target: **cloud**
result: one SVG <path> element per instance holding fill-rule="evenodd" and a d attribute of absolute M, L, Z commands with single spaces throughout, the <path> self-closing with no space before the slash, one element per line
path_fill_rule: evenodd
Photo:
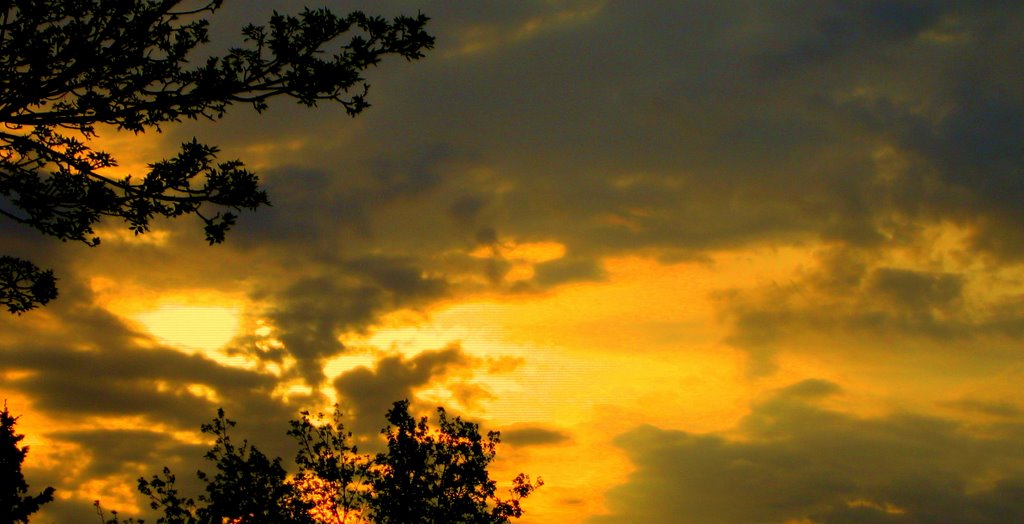
<path fill-rule="evenodd" d="M 101 352 L 66 350 L 51 346 L 41 345 L 2 353 L 0 365 L 5 371 L 14 371 L 22 374 L 8 382 L 8 387 L 32 395 L 36 408 L 56 415 L 77 417 L 138 415 L 154 423 L 170 424 L 186 430 L 194 430 L 222 405 L 259 418 L 287 417 L 292 411 L 268 399 L 274 384 L 273 377 L 225 367 L 201 357 L 184 355 L 174 350 L 160 349 L 116 348 Z M 193 386 L 201 386 L 217 395 L 216 401 L 211 400 Z"/>
<path fill-rule="evenodd" d="M 426 300 L 435 300 L 445 295 L 448 289 L 447 283 L 442 279 L 425 275 L 424 270 L 414 265 L 415 261 L 407 258 L 366 255 L 345 262 L 345 266 L 357 274 L 367 277 L 380 288 L 385 290 L 392 294 L 397 307 L 404 307 Z"/>
<path fill-rule="evenodd" d="M 501 439 L 503 443 L 517 447 L 542 446 L 564 444 L 571 440 L 570 436 L 562 431 L 542 427 L 530 426 L 514 426 L 516 427 L 506 428 L 501 430 Z"/>
<path fill-rule="evenodd" d="M 843 351 L 842 347 L 855 347 L 862 351 L 897 351 L 915 341 L 926 344 L 931 353 L 960 353 L 959 344 L 982 341 L 996 349 L 1012 343 L 1024 334 L 1020 299 L 1012 292 L 1002 292 L 997 279 L 964 256 L 962 243 L 949 252 L 932 254 L 930 259 L 919 260 L 900 253 L 928 251 L 920 245 L 885 249 L 854 248 L 840 244 L 817 250 L 813 262 L 802 267 L 784 281 L 746 288 L 732 288 L 717 294 L 716 299 L 722 317 L 730 328 L 727 343 L 752 353 L 755 372 L 770 371 L 772 355 L 777 351 L 816 351 L 823 344 L 830 344 L 830 351 Z M 934 235 L 922 235 L 921 245 L 938 241 Z M 985 358 L 995 357 L 999 352 L 993 352 Z"/>
<path fill-rule="evenodd" d="M 348 332 L 362 332 L 386 312 L 402 308 L 418 308 L 448 294 L 448 286 L 444 278 L 428 275 L 416 265 L 417 261 L 409 258 L 374 255 L 365 255 L 357 258 L 340 262 L 333 266 L 334 270 L 324 275 L 301 277 L 282 291 L 273 293 L 270 298 L 271 306 L 266 315 L 277 330 L 278 336 L 288 354 L 298 360 L 298 372 L 310 385 L 317 386 L 323 382 L 323 366 L 325 359 L 341 352 L 345 348 L 339 337 Z"/>
<path fill-rule="evenodd" d="M 603 279 L 605 275 L 604 269 L 592 259 L 586 258 L 574 258 L 570 257 L 542 263 L 537 265 L 535 270 L 536 274 L 531 282 L 542 288 L 547 288 L 559 284 L 576 281 L 590 281 Z"/>
<path fill-rule="evenodd" d="M 932 309 L 947 310 L 962 298 L 964 282 L 961 275 L 942 273 L 932 273 L 896 268 L 878 268 L 871 273 L 866 292 L 875 294 L 892 303 L 902 310 L 917 314 L 923 314 Z"/>
<path fill-rule="evenodd" d="M 226 366 L 199 354 L 190 355 L 158 345 L 146 336 L 135 331 L 114 315 L 89 303 L 91 296 L 71 286 L 72 292 L 46 311 L 50 322 L 49 331 L 7 336 L 8 346 L 0 355 L 0 369 L 16 373 L 7 383 L 10 388 L 30 394 L 36 407 L 51 413 L 78 417 L 136 415 L 148 418 L 152 422 L 170 423 L 193 430 L 216 410 L 217 404 L 204 393 L 204 389 L 216 395 L 218 404 L 230 407 L 265 404 L 259 399 L 268 395 L 277 381 L 270 375 Z M 270 410 L 265 415 L 282 414 L 282 410 Z"/>
<path fill-rule="evenodd" d="M 412 201 L 421 201 L 432 197 L 449 180 L 451 168 L 464 161 L 444 142 L 396 144 L 391 147 L 368 146 L 359 150 L 343 149 L 342 158 L 320 159 L 335 165 L 328 169 L 321 165 L 305 166 L 301 157 L 292 162 L 285 161 L 264 173 L 265 185 L 273 206 L 246 217 L 246 228 L 239 227 L 232 238 L 246 249 L 287 246 L 292 250 L 324 256 L 345 243 L 362 242 L 395 232 L 387 229 L 387 211 Z M 440 212 L 428 218 L 431 223 L 445 218 Z M 283 246 L 266 246 L 268 238 Z"/>
<path fill-rule="evenodd" d="M 183 126 L 170 141 L 179 141 L 200 130 L 225 147 L 225 157 L 242 156 L 252 142 L 303 144 L 298 150 L 276 154 L 263 171 L 274 206 L 246 216 L 229 241 L 237 256 L 267 257 L 274 269 L 325 264 L 373 251 L 419 260 L 424 269 L 456 271 L 434 263 L 439 255 L 465 249 L 478 231 L 490 229 L 511 238 L 556 240 L 569 247 L 570 259 L 548 265 L 530 289 L 541 289 L 576 279 L 600 279 L 600 257 L 637 251 L 684 256 L 758 242 L 788 242 L 821 236 L 860 245 L 886 243 L 886 224 L 898 217 L 913 224 L 951 220 L 976 229 L 975 245 L 994 253 L 1011 253 L 1022 218 L 1014 211 L 1019 117 L 1024 103 L 1012 86 L 1020 11 L 1013 2 L 821 2 L 799 9 L 782 9 L 754 2 L 518 2 L 513 7 L 425 4 L 440 46 L 424 61 L 373 70 L 375 106 L 358 120 L 340 120 L 335 107 L 314 113 L 275 104 L 272 127 L 238 107 L 239 116 L 210 127 Z M 228 7 L 216 19 L 230 36 L 253 14 Z M 884 149 L 907 165 L 893 173 L 875 158 Z M 389 13 L 408 9 L 390 1 L 376 8 Z M 301 3 L 281 1 L 275 8 L 295 12 Z"/>
<path fill-rule="evenodd" d="M 926 3 L 874 2 L 852 6 L 832 1 L 801 10 L 773 9 L 754 3 L 649 3 L 640 7 L 610 2 L 579 24 L 507 47 L 500 54 L 471 60 L 435 60 L 417 64 L 416 85 L 399 86 L 366 131 L 381 144 L 393 139 L 408 119 L 433 122 L 438 132 L 430 134 L 471 159 L 469 169 L 490 171 L 502 189 L 486 198 L 478 191 L 451 209 L 465 222 L 486 200 L 497 222 L 487 225 L 514 237 L 550 237 L 566 244 L 575 255 L 589 258 L 638 249 L 696 251 L 797 235 L 826 235 L 857 243 L 882 242 L 881 223 L 896 212 L 927 221 L 942 216 L 967 219 L 952 203 L 960 190 L 921 161 L 902 180 L 880 183 L 875 148 L 888 145 L 910 154 L 901 135 L 925 130 L 922 119 L 937 118 L 952 85 L 968 76 L 941 77 L 939 64 L 979 44 L 972 40 L 956 45 L 927 45 L 926 36 L 958 16 L 967 32 L 995 13 L 961 3 L 947 7 Z M 934 83 L 924 90 L 932 99 L 922 115 L 916 80 L 922 69 Z M 890 109 L 876 113 L 907 115 L 874 124 L 870 101 L 884 100 Z M 931 183 L 924 203 L 910 198 L 912 188 Z M 444 12 L 443 25 L 472 15 L 466 12 Z M 450 104 L 452 90 L 460 93 L 461 106 Z M 886 66 L 871 66 L 871 56 L 883 57 Z M 792 64 L 786 68 L 770 66 L 771 59 Z M 597 41 L 616 42 L 615 46 L 590 46 Z M 397 94 L 416 92 L 416 101 Z"/>
<path fill-rule="evenodd" d="M 566 259 L 540 265 L 533 281 L 497 290 L 517 292 L 542 290 L 571 281 L 600 279 L 602 257 L 638 252 L 667 258 L 700 257 L 704 252 L 760 243 L 804 242 L 820 238 L 878 250 L 904 242 L 892 231 L 894 222 L 910 237 L 922 225 L 951 221 L 974 230 L 974 246 L 1009 257 L 1024 218 L 1015 213 L 1016 117 L 1024 103 L 1012 88 L 1020 9 L 1011 2 L 822 2 L 799 9 L 780 9 L 755 2 L 524 2 L 502 7 L 423 5 L 439 37 L 438 52 L 407 67 L 382 67 L 374 87 L 375 106 L 366 114 L 341 126 L 328 108 L 318 114 L 278 109 L 272 129 L 247 116 L 206 129 L 229 145 L 258 136 L 267 143 L 284 136 L 304 147 L 275 159 L 264 173 L 275 206 L 246 217 L 231 239 L 242 255 L 266 259 L 276 278 L 284 268 L 316 266 L 327 272 L 337 261 L 372 253 L 416 259 L 421 269 L 469 283 L 468 273 L 499 283 L 507 268 L 499 261 L 479 261 L 474 267 L 443 263 L 472 247 L 477 232 L 495 231 L 508 238 L 558 241 L 569 248 Z M 381 11 L 404 11 L 399 3 L 384 3 Z"/>
<path fill-rule="evenodd" d="M 472 361 L 456 343 L 441 349 L 424 351 L 408 359 L 398 355 L 388 356 L 379 360 L 374 369 L 360 367 L 343 373 L 335 379 L 334 385 L 346 408 L 351 406 L 355 419 L 353 431 L 367 435 L 375 434 L 384 424 L 384 415 L 395 401 L 405 399 L 413 400 L 415 390 L 442 376 L 450 370 L 468 365 Z"/>
<path fill-rule="evenodd" d="M 994 437 L 978 435 L 954 420 L 899 412 L 877 417 L 859 417 L 819 406 L 817 401 L 840 393 L 838 386 L 821 380 L 796 384 L 757 404 L 731 434 L 697 434 L 643 425 L 617 438 L 616 444 L 625 451 L 637 468 L 626 483 L 608 494 L 611 515 L 590 520 L 594 522 L 831 522 L 1010 522 L 1024 517 L 1024 471 L 1013 458 L 1021 427 Z"/>
<path fill-rule="evenodd" d="M 966 397 L 943 403 L 943 405 L 968 413 L 975 413 L 995 417 L 1014 420 L 1024 414 L 1024 408 L 1015 402 L 1004 400 L 998 400 L 984 399 L 969 397 Z"/>
<path fill-rule="evenodd" d="M 35 413 L 50 424 L 32 435 L 46 444 L 33 448 L 42 465 L 35 470 L 39 483 L 51 485 L 72 498 L 45 508 L 47 518 L 77 521 L 94 514 L 88 503 L 98 496 L 108 498 L 107 509 L 134 499 L 135 478 L 156 473 L 166 464 L 179 472 L 183 488 L 194 492 L 200 486 L 190 474 L 201 461 L 205 445 L 196 445 L 183 435 L 198 435 L 200 424 L 208 421 L 222 405 L 230 417 L 244 422 L 236 435 L 240 438 L 259 434 L 259 446 L 270 454 L 288 456 L 293 452 L 286 436 L 287 422 L 300 408 L 298 402 L 311 400 L 301 395 L 286 401 L 273 394 L 279 378 L 271 374 L 228 366 L 201 354 L 188 354 L 162 345 L 109 312 L 93 304 L 95 297 L 75 283 L 69 283 L 61 300 L 39 312 L 46 329 L 25 329 L 24 319 L 3 317 L 4 350 L 0 352 L 0 369 L 6 393 L 27 396 Z M 139 508 L 147 505 L 136 498 Z"/>
<path fill-rule="evenodd" d="M 90 456 L 88 467 L 82 472 L 83 478 L 105 478 L 116 473 L 121 473 L 127 464 L 139 464 L 150 467 L 162 461 L 172 461 L 178 457 L 198 458 L 207 450 L 207 446 L 183 443 L 162 432 L 143 430 L 111 429 L 99 429 L 95 430 L 81 430 L 53 433 L 51 437 L 75 443 L 85 448 Z"/>

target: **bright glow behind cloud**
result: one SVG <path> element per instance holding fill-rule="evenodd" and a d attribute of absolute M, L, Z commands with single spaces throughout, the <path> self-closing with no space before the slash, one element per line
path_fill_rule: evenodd
<path fill-rule="evenodd" d="M 160 340 L 173 346 L 193 351 L 212 351 L 220 348 L 238 334 L 240 323 L 240 313 L 237 308 L 218 306 L 200 306 L 184 304 L 167 303 L 161 305 L 155 309 L 138 314 L 134 318 L 144 326 L 149 332 Z"/>

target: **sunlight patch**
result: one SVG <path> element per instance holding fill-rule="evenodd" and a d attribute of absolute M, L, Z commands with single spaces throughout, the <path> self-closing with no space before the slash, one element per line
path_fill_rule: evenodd
<path fill-rule="evenodd" d="M 888 502 L 880 503 L 865 499 L 855 499 L 847 502 L 847 506 L 853 508 L 866 508 L 871 509 L 890 515 L 901 515 L 906 513 L 905 510 L 895 505 Z"/>
<path fill-rule="evenodd" d="M 225 345 L 238 333 L 240 325 L 240 313 L 238 308 L 223 306 L 202 306 L 174 303 L 162 304 L 155 309 L 135 315 L 134 319 L 147 329 L 156 338 L 172 346 L 201 351 L 213 351 Z"/>
<path fill-rule="evenodd" d="M 170 230 L 166 229 L 152 229 L 142 234 L 138 234 L 128 229 L 121 227 L 110 226 L 95 228 L 95 234 L 103 240 L 104 244 L 111 243 L 117 243 L 154 246 L 159 247 L 167 244 L 171 236 Z"/>
<path fill-rule="evenodd" d="M 483 258 L 500 257 L 508 260 L 533 264 L 547 262 L 563 258 L 566 253 L 566 245 L 552 241 L 528 242 L 517 242 L 512 240 L 504 239 L 494 246 L 482 246 L 469 253 L 473 258 Z"/>
<path fill-rule="evenodd" d="M 602 12 L 607 4 L 606 0 L 583 1 L 570 6 L 504 26 L 492 23 L 470 25 L 460 31 L 456 38 L 456 47 L 445 55 L 452 57 L 487 53 L 508 45 L 530 40 L 544 34 L 560 29 L 587 22 Z"/>

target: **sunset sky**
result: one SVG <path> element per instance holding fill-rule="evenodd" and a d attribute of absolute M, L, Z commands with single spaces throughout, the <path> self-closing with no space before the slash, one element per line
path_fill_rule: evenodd
<path fill-rule="evenodd" d="M 240 159 L 263 179 L 273 206 L 244 214 L 223 245 L 209 247 L 194 216 L 163 222 L 140 238 L 113 220 L 100 226 L 101 247 L 66 244 L 2 221 L 3 254 L 28 258 L 58 273 L 61 297 L 43 309 L 0 317 L 0 391 L 32 448 L 24 470 L 32 488 L 57 487 L 57 499 L 32 522 L 92 522 L 94 499 L 125 514 L 145 515 L 146 503 L 135 491 L 137 478 L 170 466 L 190 490 L 208 444 L 198 430 L 222 405 L 246 438 L 271 455 L 294 456 L 286 425 L 301 409 L 325 410 L 338 401 L 357 435 L 371 447 L 392 401 L 408 397 L 423 415 L 439 404 L 504 436 L 491 476 L 505 483 L 522 470 L 546 482 L 525 504 L 525 524 L 923 522 L 1024 523 L 1024 8 L 1020 1 L 832 0 L 657 0 L 374 1 L 232 0 L 211 19 L 212 54 L 240 42 L 240 27 L 307 6 L 385 15 L 425 13 L 437 44 L 422 61 L 387 60 L 369 72 L 371 109 L 354 119 L 332 104 L 310 109 L 281 98 L 261 115 L 239 105 L 222 122 L 190 122 L 140 136 L 102 129 L 99 144 L 121 161 L 116 174 L 140 173 L 193 138 L 221 147 L 221 160 Z"/>

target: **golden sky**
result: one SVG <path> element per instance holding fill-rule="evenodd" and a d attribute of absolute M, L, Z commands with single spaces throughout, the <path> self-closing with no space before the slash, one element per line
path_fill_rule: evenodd
<path fill-rule="evenodd" d="M 386 61 L 370 73 L 372 108 L 353 120 L 331 105 L 312 110 L 278 99 L 262 116 L 240 106 L 219 123 L 191 122 L 139 137 L 105 130 L 100 139 L 126 172 L 138 172 L 192 138 L 221 146 L 221 159 L 240 158 L 264 179 L 273 207 L 244 214 L 224 245 L 207 247 L 198 220 L 178 219 L 137 238 L 113 222 L 103 224 L 101 247 L 65 245 L 3 223 L 7 253 L 57 270 L 62 297 L 42 310 L 0 318 L 0 389 L 32 448 L 25 471 L 32 486 L 55 485 L 58 499 L 33 522 L 80 522 L 93 518 L 92 500 L 129 514 L 146 511 L 134 480 L 169 464 L 183 481 L 199 466 L 206 444 L 197 430 L 222 405 L 244 435 L 271 455 L 291 456 L 285 423 L 299 412 L 341 403 L 361 439 L 373 439 L 391 402 L 408 396 L 419 413 L 438 405 L 504 434 L 493 476 L 505 482 L 521 470 L 544 478 L 546 485 L 527 501 L 524 524 L 633 523 L 1015 522 L 1024 520 L 1024 132 L 1024 9 L 1018 2 L 897 0 L 767 2 L 703 1 L 526 0 L 505 2 L 394 1 L 364 2 L 326 1 L 335 12 L 426 13 L 438 45 L 421 62 Z M 227 47 L 244 23 L 301 9 L 302 1 L 232 1 L 213 19 L 214 48 Z"/>

